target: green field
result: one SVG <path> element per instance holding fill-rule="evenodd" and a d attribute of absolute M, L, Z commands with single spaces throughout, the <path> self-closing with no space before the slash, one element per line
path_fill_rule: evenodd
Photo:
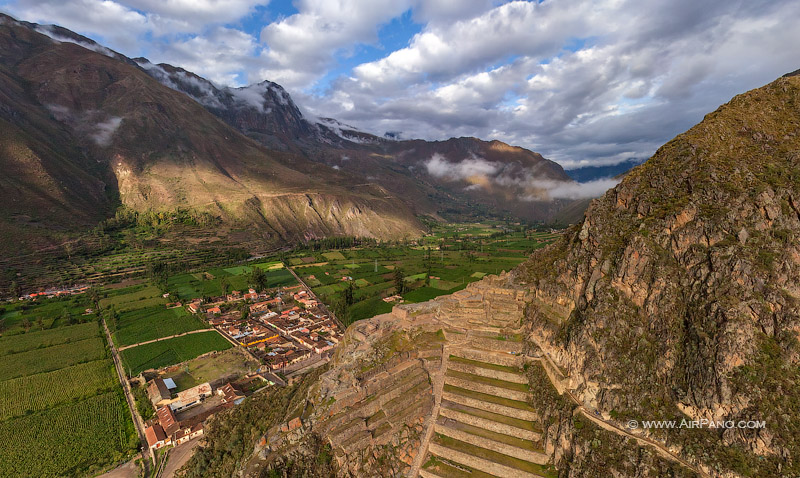
<path fill-rule="evenodd" d="M 266 270 L 269 288 L 294 285 L 296 282 L 290 272 L 274 261 L 269 261 L 261 263 L 255 263 L 251 265 L 212 269 L 199 273 L 189 273 L 177 274 L 169 277 L 167 285 L 169 292 L 182 300 L 206 297 L 214 297 L 222 295 L 222 279 L 228 282 L 228 292 L 235 290 L 244 291 L 249 288 L 248 275 L 255 266 Z"/>
<path fill-rule="evenodd" d="M 164 367 L 186 361 L 208 352 L 225 350 L 232 347 L 231 343 L 214 331 L 192 334 L 134 347 L 124 350 L 120 353 L 126 371 L 133 376 L 145 370 Z"/>
<path fill-rule="evenodd" d="M 90 323 L 59 327 L 3 337 L 0 341 L 0 456 L 0 476 L 7 477 L 73 477 L 94 476 L 105 469 L 131 457 L 135 451 L 138 441 L 113 363 L 107 353 L 107 344 L 95 319 Z M 32 303 L 27 312 L 34 313 L 53 308 L 52 303 Z"/>
<path fill-rule="evenodd" d="M 100 335 L 96 321 L 88 323 L 40 331 L 36 330 L 22 334 L 8 336 L 0 338 L 0 356 L 21 352 L 33 349 L 47 347 L 64 343 L 73 342 Z"/>
<path fill-rule="evenodd" d="M 101 392 L 107 392 L 119 387 L 119 383 L 113 364 L 108 360 L 98 360 L 64 368 L 51 372 L 37 374 L 21 377 L 0 382 L 0 421 L 34 412 L 45 410 L 60 404 L 90 397 Z"/>
<path fill-rule="evenodd" d="M 101 308 L 113 307 L 118 311 L 122 311 L 146 307 L 158 304 L 164 304 L 168 301 L 163 298 L 160 290 L 154 286 L 150 285 L 148 286 L 136 286 L 129 288 L 117 290 L 100 300 L 99 304 Z"/>
<path fill-rule="evenodd" d="M 30 331 L 41 329 L 39 324 L 40 318 L 42 326 L 46 329 L 59 326 L 68 325 L 69 321 L 78 322 L 94 321 L 98 317 L 94 313 L 84 316 L 86 309 L 94 307 L 87 296 L 84 294 L 68 298 L 41 299 L 34 302 L 27 301 L 8 304 L 0 304 L 0 320 L 3 330 L 3 336 L 25 333 L 25 323 L 30 324 Z"/>
<path fill-rule="evenodd" d="M 74 342 L 51 346 L 46 348 L 29 350 L 11 355 L 0 361 L 0 381 L 56 370 L 78 364 L 102 359 L 106 357 L 106 339 L 95 337 Z"/>
<path fill-rule="evenodd" d="M 67 403 L 61 406 L 15 419 L 0 422 L 0 477 L 69 477 L 92 476 L 106 468 L 127 458 L 139 443 L 121 389 L 99 395 L 80 401 Z M 48 393 L 45 388 L 41 393 Z"/>
<path fill-rule="evenodd" d="M 523 261 L 533 250 L 543 247 L 553 241 L 558 235 L 517 227 L 512 228 L 499 224 L 449 224 L 436 227 L 432 234 L 423 238 L 416 244 L 391 246 L 383 244 L 332 251 L 300 252 L 286 260 L 323 301 L 333 307 L 337 315 L 345 324 L 390 311 L 392 306 L 379 299 L 396 293 L 393 270 L 398 269 L 403 272 L 405 290 L 402 295 L 406 302 L 420 302 L 457 291 L 487 275 L 511 270 Z M 350 281 L 342 281 L 343 275 L 352 277 L 354 302 L 346 306 L 342 305 L 344 291 L 351 287 Z"/>
<path fill-rule="evenodd" d="M 135 344 L 199 329 L 208 328 L 202 321 L 191 315 L 183 308 L 167 309 L 163 306 L 155 306 L 142 309 L 128 311 L 120 314 L 119 319 L 108 325 L 112 331 L 113 340 L 118 347 Z"/>

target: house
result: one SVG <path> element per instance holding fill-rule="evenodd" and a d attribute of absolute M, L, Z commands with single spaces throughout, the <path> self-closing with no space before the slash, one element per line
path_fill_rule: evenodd
<path fill-rule="evenodd" d="M 157 378 L 148 382 L 147 394 L 154 407 L 158 407 L 167 403 L 171 400 L 171 394 L 164 380 L 160 378 Z"/>
<path fill-rule="evenodd" d="M 212 307 L 208 309 L 207 310 L 207 314 L 210 316 L 221 314 L 222 311 L 221 311 L 220 307 L 216 306 L 217 307 Z"/>
<path fill-rule="evenodd" d="M 237 387 L 230 383 L 228 383 L 217 390 L 217 394 L 222 396 L 223 403 L 233 402 L 236 406 L 241 403 L 245 398 L 244 393 Z"/>
<path fill-rule="evenodd" d="M 210 384 L 207 382 L 178 393 L 178 397 L 177 400 L 169 405 L 172 410 L 176 412 L 179 412 L 200 404 L 205 398 L 212 395 L 212 390 Z"/>
<path fill-rule="evenodd" d="M 202 302 L 200 301 L 194 301 L 187 306 L 187 310 L 191 313 L 194 314 L 199 313 L 202 309 Z"/>
<path fill-rule="evenodd" d="M 145 435 L 148 445 L 150 449 L 158 449 L 170 443 L 170 441 L 162 427 L 158 424 L 145 428 Z"/>
<path fill-rule="evenodd" d="M 168 406 L 164 406 L 159 408 L 156 412 L 158 423 L 162 428 L 166 435 L 170 436 L 177 431 L 180 427 L 179 423 L 172 409 Z"/>
<path fill-rule="evenodd" d="M 176 446 L 186 442 L 196 437 L 203 435 L 204 431 L 203 423 L 198 423 L 190 427 L 181 428 L 178 432 L 175 433 L 173 441 Z"/>

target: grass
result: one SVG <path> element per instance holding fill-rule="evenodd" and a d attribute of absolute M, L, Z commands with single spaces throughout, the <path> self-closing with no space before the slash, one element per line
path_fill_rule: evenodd
<path fill-rule="evenodd" d="M 471 478 L 497 478 L 496 475 L 492 475 L 461 464 L 454 466 L 455 464 L 443 458 L 431 455 L 427 462 L 423 465 L 424 469 L 433 471 L 437 475 L 443 478 L 461 478 L 468 476 Z"/>
<path fill-rule="evenodd" d="M 541 428 L 539 427 L 533 422 L 517 418 L 495 413 L 464 405 L 451 402 L 445 407 L 466 414 L 485 419 L 501 423 L 528 431 L 541 432 Z"/>
<path fill-rule="evenodd" d="M 208 352 L 226 350 L 232 347 L 230 343 L 215 331 L 210 331 L 187 335 L 166 340 L 138 346 L 123 350 L 121 354 L 126 371 L 133 376 L 147 369 L 156 369 L 186 361 Z"/>
<path fill-rule="evenodd" d="M 536 443 L 530 440 L 520 438 L 492 431 L 464 423 L 458 422 L 452 427 L 464 432 L 490 440 L 502 443 L 519 448 L 540 452 L 544 450 Z"/>
<path fill-rule="evenodd" d="M 549 478 L 554 478 L 558 476 L 556 472 L 549 466 L 544 466 L 523 460 L 500 453 L 445 436 L 438 433 L 434 435 L 434 441 L 442 446 L 473 456 L 506 466 L 538 475 Z"/>
<path fill-rule="evenodd" d="M 452 370 L 447 370 L 446 376 L 483 384 L 499 388 L 527 393 L 529 390 L 527 384 L 517 383 L 478 375 L 469 373 Z"/>
<path fill-rule="evenodd" d="M 71 402 L 55 408 L 0 423 L 0 477 L 33 477 L 42 478 L 94 476 L 109 466 L 127 460 L 139 444 L 123 394 L 120 390 L 75 402 Z"/>
<path fill-rule="evenodd" d="M 445 384 L 443 390 L 447 392 L 471 398 L 478 400 L 492 403 L 512 408 L 533 412 L 536 412 L 530 405 L 525 402 L 516 400 L 509 399 L 488 394 L 465 389 L 448 384 Z"/>
<path fill-rule="evenodd" d="M 0 338 L 0 356 L 22 352 L 29 350 L 78 341 L 95 336 L 99 336 L 99 329 L 96 322 L 62 327 L 40 331 L 32 331 L 27 333 L 9 336 Z"/>
<path fill-rule="evenodd" d="M 154 286 L 150 285 L 145 287 L 136 286 L 128 289 L 133 289 L 133 291 L 126 293 L 116 293 L 100 300 L 99 304 L 101 308 L 114 307 L 117 311 L 121 311 L 144 307 L 157 304 L 164 304 L 168 301 L 163 298 L 160 290 Z"/>
<path fill-rule="evenodd" d="M 485 362 L 460 357 L 453 355 L 449 355 L 449 361 L 470 365 L 492 370 L 516 374 L 521 374 L 521 369 L 514 367 L 501 365 Z"/>
<path fill-rule="evenodd" d="M 113 326 L 113 338 L 117 346 L 126 346 L 196 330 L 208 328 L 203 322 L 182 308 L 167 309 L 162 306 L 155 306 L 123 313 Z"/>
<path fill-rule="evenodd" d="M 110 391 L 119 386 L 118 380 L 114 367 L 109 360 L 98 360 L 64 368 L 59 370 L 16 378 L 0 382 L 0 421 L 19 416 L 48 409 L 60 404 L 90 397 L 101 392 Z"/>
<path fill-rule="evenodd" d="M 212 381 L 225 376 L 241 376 L 258 367 L 258 363 L 251 359 L 246 358 L 242 353 L 234 349 L 230 349 L 212 357 L 201 357 L 191 360 L 185 364 L 185 368 L 179 372 L 166 375 L 165 377 L 174 379 L 179 391 L 190 388 L 198 384 Z"/>
<path fill-rule="evenodd" d="M 99 337 L 95 337 L 74 342 L 57 345 L 45 348 L 26 351 L 15 354 L 0 361 L 0 381 L 56 370 L 82 363 L 101 359 L 106 357 L 106 345 L 105 340 Z"/>

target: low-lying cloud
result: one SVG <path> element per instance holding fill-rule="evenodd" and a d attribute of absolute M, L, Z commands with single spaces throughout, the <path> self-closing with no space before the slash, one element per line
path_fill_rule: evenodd
<path fill-rule="evenodd" d="M 533 169 L 520 167 L 487 160 L 483 158 L 475 156 L 454 162 L 449 161 L 439 154 L 435 154 L 423 164 L 430 176 L 447 181 L 462 181 L 468 183 L 464 189 L 468 191 L 482 190 L 490 192 L 500 189 L 513 192 L 518 199 L 524 201 L 547 201 L 561 199 L 571 200 L 598 197 L 618 183 L 619 179 L 605 178 L 581 183 L 573 181 L 561 181 L 541 177 Z"/>
<path fill-rule="evenodd" d="M 122 118 L 116 117 L 112 117 L 107 120 L 96 124 L 94 133 L 90 134 L 90 138 L 98 145 L 104 147 L 110 145 L 112 139 L 114 134 L 121 124 L 122 122 Z"/>

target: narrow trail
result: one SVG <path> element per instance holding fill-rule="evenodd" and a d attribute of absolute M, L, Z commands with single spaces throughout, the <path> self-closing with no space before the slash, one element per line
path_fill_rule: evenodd
<path fill-rule="evenodd" d="M 125 346 L 119 348 L 118 351 L 122 351 L 131 348 L 146 344 L 153 343 L 170 339 L 187 335 L 204 332 L 215 331 L 216 329 L 211 328 L 209 329 L 200 329 L 187 332 L 166 337 L 164 337 L 134 344 Z"/>
<path fill-rule="evenodd" d="M 659 455 L 666 459 L 680 464 L 688 468 L 704 478 L 712 478 L 712 476 L 697 466 L 687 461 L 671 451 L 660 443 L 648 437 L 632 433 L 622 427 L 611 421 L 606 420 L 590 411 L 571 391 L 564 387 L 564 392 L 574 404 L 578 407 L 578 411 L 585 417 L 605 430 L 636 440 L 640 445 L 655 448 Z M 552 368 L 555 374 L 561 376 L 562 380 L 566 378 L 558 367 L 547 354 L 543 354 L 543 358 Z M 559 388 L 556 383 L 552 383 L 555 388 Z M 552 379 L 548 373 L 548 378 Z"/>
<path fill-rule="evenodd" d="M 119 380 L 122 386 L 128 407 L 131 414 L 140 440 L 142 461 L 145 476 L 149 476 L 149 471 L 151 460 L 153 459 L 145 437 L 144 428 L 144 424 L 136 410 L 134 398 L 119 357 L 118 352 L 113 343 L 110 332 L 107 326 L 105 319 L 102 322 L 106 337 L 111 351 L 112 357 Z"/>

